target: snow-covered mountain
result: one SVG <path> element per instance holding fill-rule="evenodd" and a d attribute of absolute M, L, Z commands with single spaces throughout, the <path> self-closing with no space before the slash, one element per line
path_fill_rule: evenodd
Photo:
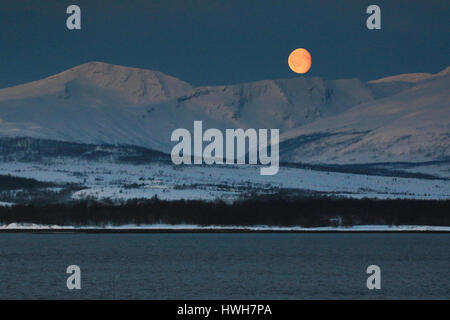
<path fill-rule="evenodd" d="M 287 80 L 269 80 L 228 86 L 202 87 L 193 88 L 187 83 L 159 72 L 118 66 L 97 62 L 91 62 L 71 69 L 54 76 L 30 83 L 0 90 L 0 135 L 11 137 L 22 136 L 85 143 L 131 144 L 166 151 L 171 149 L 170 135 L 175 128 L 191 128 L 194 120 L 203 120 L 206 126 L 224 129 L 237 127 L 250 128 L 278 128 L 285 131 L 330 115 L 337 114 L 357 104 L 373 99 L 371 92 L 364 83 L 356 79 L 330 81 L 318 78 L 299 78 Z"/>
<path fill-rule="evenodd" d="M 191 88 L 189 84 L 176 78 L 157 71 L 119 66 L 95 61 L 80 65 L 50 77 L 40 80 L 0 90 L 0 101 L 34 99 L 42 97 L 51 96 L 60 99 L 67 100 L 72 99 L 77 100 L 81 103 L 86 102 L 94 103 L 97 101 L 84 101 L 83 98 L 105 98 L 104 95 L 109 95 L 113 98 L 119 98 L 123 104 L 124 101 L 131 104 L 148 103 L 152 103 L 162 101 L 179 96 Z M 76 88 L 83 88 L 84 92 L 77 91 Z M 97 102 L 100 103 L 106 104 L 102 101 Z"/>
<path fill-rule="evenodd" d="M 378 90 L 393 91 L 400 91 L 372 101 L 361 104 L 339 114 L 295 129 L 284 134 L 280 154 L 284 156 L 284 160 L 293 162 L 302 161 L 328 163 L 357 163 L 407 161 L 417 162 L 450 159 L 450 67 L 445 70 L 435 75 L 411 74 L 377 80 L 368 83 Z M 398 86 L 405 86 L 401 91 Z"/>
<path fill-rule="evenodd" d="M 182 95 L 190 90 L 191 86 L 185 82 L 160 72 L 119 66 L 96 62 L 92 62 L 75 67 L 56 75 L 30 83 L 0 90 L 0 135 L 11 137 L 30 137 L 84 143 L 95 143 L 128 144 L 161 149 L 161 140 L 167 136 L 164 127 L 170 115 L 163 120 L 152 117 L 152 121 L 148 121 L 152 105 Z"/>
<path fill-rule="evenodd" d="M 357 162 L 370 161 L 432 159 L 448 156 L 449 124 L 449 68 L 437 74 L 419 74 L 394 76 L 366 83 L 357 79 L 329 80 L 319 78 L 303 77 L 281 80 L 268 80 L 234 85 L 206 87 L 194 87 L 183 81 L 156 71 L 124 67 L 98 62 L 90 62 L 38 81 L 0 90 L 0 137 L 26 137 L 82 143 L 132 145 L 145 147 L 169 153 L 173 145 L 169 138 L 175 128 L 192 128 L 193 120 L 203 120 L 204 127 L 227 128 L 280 128 L 284 141 L 281 156 L 283 160 L 306 162 L 312 161 L 325 162 Z"/>
<path fill-rule="evenodd" d="M 269 80 L 226 86 L 205 87 L 195 88 L 190 92 L 174 101 L 169 101 L 168 104 L 175 105 L 184 110 L 199 111 L 207 117 L 226 125 L 229 128 L 237 127 L 244 128 L 279 128 L 282 132 L 329 116 L 338 114 L 360 103 L 373 100 L 372 93 L 363 82 L 357 79 L 331 80 L 331 81 L 320 78 L 301 77 L 292 79 L 276 80 Z"/>

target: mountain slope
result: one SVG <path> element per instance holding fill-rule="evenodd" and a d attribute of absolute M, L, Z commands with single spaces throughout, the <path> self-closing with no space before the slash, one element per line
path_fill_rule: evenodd
<path fill-rule="evenodd" d="M 279 128 L 282 132 L 328 116 L 337 114 L 359 103 L 374 100 L 370 91 L 359 79 L 330 80 L 319 78 L 302 77 L 298 78 L 279 80 L 267 80 L 227 86 L 205 87 L 195 88 L 188 94 L 178 98 L 174 103 L 184 109 L 199 111 L 217 121 L 225 124 L 229 128 L 239 127 L 246 128 Z"/>
<path fill-rule="evenodd" d="M 98 62 L 90 62 L 38 81 L 0 90 L 0 137 L 25 137 L 90 144 L 135 145 L 169 153 L 174 144 L 170 140 L 171 132 L 178 128 L 192 129 L 194 120 L 203 120 L 203 128 L 279 128 L 283 139 L 280 153 L 282 160 L 296 162 L 352 163 L 395 161 L 426 161 L 449 157 L 449 90 L 450 67 L 437 74 L 412 74 L 393 76 L 365 83 L 357 79 L 330 80 L 308 77 L 279 80 L 267 80 L 233 85 L 194 87 L 183 81 L 156 71 L 124 67 Z"/>
<path fill-rule="evenodd" d="M 114 95 L 131 104 L 138 104 L 163 101 L 182 94 L 191 87 L 188 83 L 157 71 L 126 67 L 99 62 L 94 62 L 96 61 L 80 65 L 50 77 L 10 88 L 0 89 L 0 101 L 37 98 L 45 96 L 52 96 L 62 99 L 78 98 L 89 95 L 97 90 L 105 92 Z M 79 92 L 72 92 L 71 87 L 82 87 L 85 89 L 91 88 L 90 92 L 83 94 Z"/>
<path fill-rule="evenodd" d="M 370 90 L 358 79 L 328 81 L 320 78 L 309 78 L 305 77 L 286 80 L 269 80 L 226 86 L 192 88 L 189 84 L 158 72 L 117 66 L 96 62 L 92 62 L 71 69 L 54 76 L 30 83 L 0 90 L 0 135 L 10 137 L 21 136 L 81 143 L 104 144 L 125 144 L 141 146 L 168 152 L 173 144 L 170 140 L 171 132 L 177 128 L 192 128 L 193 120 L 203 120 L 204 126 L 222 129 L 239 127 L 246 128 L 278 128 L 284 131 L 348 109 L 358 103 L 373 100 Z"/>
<path fill-rule="evenodd" d="M 353 163 L 403 161 L 425 161 L 450 158 L 450 123 L 449 119 L 450 105 L 450 74 L 445 74 L 422 82 L 397 94 L 359 105 L 338 115 L 324 119 L 285 133 L 282 138 L 281 153 L 286 161 L 298 162 Z"/>
<path fill-rule="evenodd" d="M 381 98 L 395 94 L 412 87 L 420 84 L 424 82 L 446 76 L 450 74 L 450 67 L 447 68 L 438 73 L 434 74 L 428 73 L 415 73 L 403 74 L 392 76 L 370 81 L 367 84 L 371 90 L 375 98 Z"/>

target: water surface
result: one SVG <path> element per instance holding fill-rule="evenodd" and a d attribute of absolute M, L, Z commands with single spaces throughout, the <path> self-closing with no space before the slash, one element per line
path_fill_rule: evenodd
<path fill-rule="evenodd" d="M 231 234 L 99 234 L 57 233 L 53 234 L 3 233 L 0 237 L 0 299 L 329 299 L 450 299 L 450 234 L 263 234 L 253 233 Z M 382 276 L 382 290 L 368 290 L 366 286 L 366 267 L 373 264 L 380 265 Z M 74 264 L 81 267 L 82 290 L 68 290 L 66 286 L 66 267 Z"/>

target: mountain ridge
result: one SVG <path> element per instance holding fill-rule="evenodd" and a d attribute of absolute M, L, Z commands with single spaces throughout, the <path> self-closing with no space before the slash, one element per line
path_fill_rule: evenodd
<path fill-rule="evenodd" d="M 57 94 L 66 90 L 66 84 L 75 81 L 99 87 L 105 89 L 112 89 L 122 93 L 130 103 L 137 104 L 152 102 L 157 102 L 181 95 L 185 91 L 193 87 L 191 85 L 181 80 L 158 71 L 116 65 L 95 61 L 79 65 L 54 75 L 38 80 L 8 88 L 0 89 L 0 101 L 5 100 L 29 98 L 35 97 L 48 92 L 48 94 Z"/>
<path fill-rule="evenodd" d="M 98 144 L 134 145 L 169 153 L 173 144 L 170 140 L 171 131 L 178 128 L 192 129 L 193 120 L 203 120 L 204 128 L 211 127 L 223 130 L 227 128 L 279 128 L 284 141 L 291 140 L 281 159 L 292 161 L 335 162 L 353 162 L 359 158 L 363 161 L 386 161 L 389 156 L 398 157 L 399 161 L 408 160 L 409 150 L 417 155 L 422 147 L 427 150 L 436 145 L 431 137 L 440 137 L 440 155 L 448 155 L 448 97 L 444 92 L 449 91 L 450 67 L 436 74 L 412 74 L 393 76 L 365 82 L 356 78 L 331 80 L 317 77 L 298 77 L 289 79 L 265 80 L 230 85 L 194 87 L 184 81 L 157 71 L 119 66 L 96 61 L 80 65 L 44 79 L 0 90 L 0 137 L 28 137 L 80 143 Z M 357 139 L 368 139 L 369 132 L 374 135 L 377 129 L 378 135 L 372 136 L 372 144 L 383 146 L 377 139 L 388 140 L 406 150 L 402 153 L 380 151 L 380 158 L 367 157 L 367 143 L 359 157 L 358 151 L 364 144 L 357 144 Z M 417 112 L 427 119 L 426 127 L 428 138 L 422 141 L 415 141 L 413 148 L 405 147 L 405 142 L 425 134 L 418 118 Z M 434 152 L 428 156 L 412 156 L 412 160 L 428 161 L 439 155 Z M 302 142 L 305 135 L 321 136 L 308 144 Z M 388 115 L 400 107 L 403 116 L 395 118 Z M 424 108 L 432 99 L 438 107 L 430 107 L 428 116 Z M 416 104 L 415 109 L 405 106 L 405 101 Z M 346 153 L 341 149 L 337 152 L 337 145 L 346 145 Z M 347 126 L 348 131 L 340 130 L 341 126 Z M 404 127 L 406 122 L 413 127 Z M 400 141 L 391 141 L 394 136 Z M 399 135 L 399 128 L 405 131 Z"/>
<path fill-rule="evenodd" d="M 314 162 L 362 163 L 377 162 L 392 159 L 399 161 L 424 161 L 444 159 L 450 156 L 450 125 L 448 115 L 450 108 L 450 74 L 424 81 L 399 93 L 356 106 L 338 115 L 317 121 L 283 134 L 281 139 L 286 145 L 290 145 L 290 152 L 285 161 L 297 161 L 304 157 Z M 318 137 L 313 145 L 301 144 L 295 152 L 294 147 L 296 138 L 300 143 L 302 137 L 313 135 Z"/>

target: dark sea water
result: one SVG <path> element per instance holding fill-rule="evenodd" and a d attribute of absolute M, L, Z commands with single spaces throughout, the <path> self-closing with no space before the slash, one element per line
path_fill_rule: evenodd
<path fill-rule="evenodd" d="M 4 234 L 0 235 L 0 299 L 329 299 L 450 299 L 450 234 L 243 234 L 79 234 L 75 233 L 59 234 Z M 381 267 L 381 290 L 368 290 L 366 286 L 366 267 L 373 264 Z M 68 290 L 66 286 L 66 267 L 75 264 L 81 268 L 81 290 Z"/>

